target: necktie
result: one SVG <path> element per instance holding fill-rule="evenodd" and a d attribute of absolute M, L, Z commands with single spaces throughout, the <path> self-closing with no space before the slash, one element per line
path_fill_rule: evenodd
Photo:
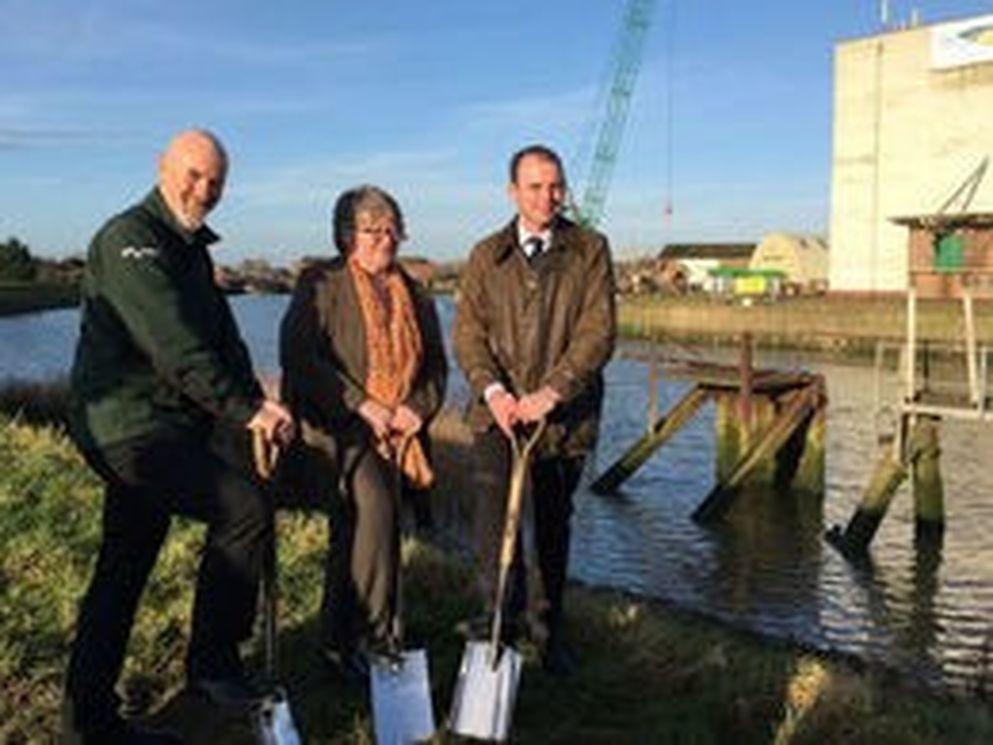
<path fill-rule="evenodd" d="M 534 263 L 541 254 L 543 250 L 543 246 L 544 242 L 540 236 L 530 236 L 525 242 L 525 252 L 528 258 L 529 262 Z"/>

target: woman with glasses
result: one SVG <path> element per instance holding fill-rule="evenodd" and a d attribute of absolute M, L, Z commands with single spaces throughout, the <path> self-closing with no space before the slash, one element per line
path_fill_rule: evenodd
<path fill-rule="evenodd" d="M 347 191 L 338 198 L 333 211 L 333 238 L 340 257 L 310 266 L 301 275 L 281 327 L 282 395 L 300 425 L 301 444 L 292 460 L 307 467 L 286 469 L 307 472 L 307 487 L 318 490 L 330 513 L 330 542 L 322 607 L 322 649 L 347 677 L 364 677 L 368 672 L 368 654 L 389 652 L 400 642 L 398 582 L 399 550 L 398 478 L 417 489 L 428 489 L 434 478 L 427 452 L 426 428 L 442 403 L 447 369 L 439 323 L 433 300 L 403 269 L 397 260 L 398 247 L 405 236 L 403 214 L 394 198 L 379 187 L 365 185 Z"/>

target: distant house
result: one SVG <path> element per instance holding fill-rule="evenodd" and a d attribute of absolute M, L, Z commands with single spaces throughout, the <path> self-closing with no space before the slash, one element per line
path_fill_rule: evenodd
<path fill-rule="evenodd" d="M 714 287 L 711 273 L 715 270 L 747 269 L 756 245 L 752 243 L 687 243 L 685 244 L 667 244 L 658 255 L 659 271 L 666 273 L 677 272 L 684 277 L 688 289 L 712 291 Z"/>
<path fill-rule="evenodd" d="M 993 212 L 978 212 L 974 213 L 930 214 L 891 218 L 892 223 L 908 228 L 908 273 L 909 285 L 916 288 L 919 298 L 959 298 L 967 288 L 975 298 L 993 298 Z"/>
<path fill-rule="evenodd" d="M 759 244 L 751 258 L 748 269 L 765 271 L 772 270 L 781 272 L 787 289 L 792 292 L 816 292 L 826 290 L 829 270 L 828 249 L 823 239 L 815 236 L 776 232 L 766 235 Z"/>
<path fill-rule="evenodd" d="M 218 264 L 214 266 L 214 281 L 222 291 L 228 294 L 240 294 L 245 292 L 245 285 L 244 278 L 239 275 L 230 267 Z"/>

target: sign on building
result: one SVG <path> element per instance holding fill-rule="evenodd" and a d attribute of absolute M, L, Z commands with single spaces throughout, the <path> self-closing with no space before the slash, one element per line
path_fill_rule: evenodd
<path fill-rule="evenodd" d="M 931 44 L 931 68 L 936 69 L 949 69 L 987 62 L 993 62 L 993 15 L 986 15 L 958 22 L 937 25 L 932 29 Z"/>

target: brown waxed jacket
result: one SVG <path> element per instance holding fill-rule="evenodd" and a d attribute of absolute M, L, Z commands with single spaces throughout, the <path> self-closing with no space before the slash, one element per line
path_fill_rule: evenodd
<path fill-rule="evenodd" d="M 363 388 L 368 367 L 365 329 L 356 291 L 345 261 L 336 259 L 309 267 L 298 279 L 291 302 L 282 322 L 280 336 L 280 355 L 282 370 L 282 398 L 300 423 L 303 443 L 307 450 L 316 450 L 328 456 L 330 466 L 340 468 L 345 449 L 362 450 L 371 443 L 371 431 L 356 411 L 367 396 Z M 423 361 L 409 397 L 404 403 L 420 416 L 427 426 L 442 404 L 447 377 L 447 367 L 438 317 L 432 298 L 413 280 L 404 273 L 415 309 L 422 338 Z"/>
<path fill-rule="evenodd" d="M 603 391 L 602 369 L 613 351 L 616 336 L 613 274 L 608 243 L 605 236 L 559 217 L 553 228 L 551 244 L 532 265 L 517 246 L 516 220 L 474 246 L 460 280 L 453 334 L 456 357 L 468 380 L 472 394 L 466 419 L 474 431 L 483 431 L 494 424 L 482 394 L 491 383 L 500 382 L 517 397 L 550 384 L 563 398 L 549 416 L 549 425 L 539 449 L 539 455 L 581 455 L 595 442 Z"/>

